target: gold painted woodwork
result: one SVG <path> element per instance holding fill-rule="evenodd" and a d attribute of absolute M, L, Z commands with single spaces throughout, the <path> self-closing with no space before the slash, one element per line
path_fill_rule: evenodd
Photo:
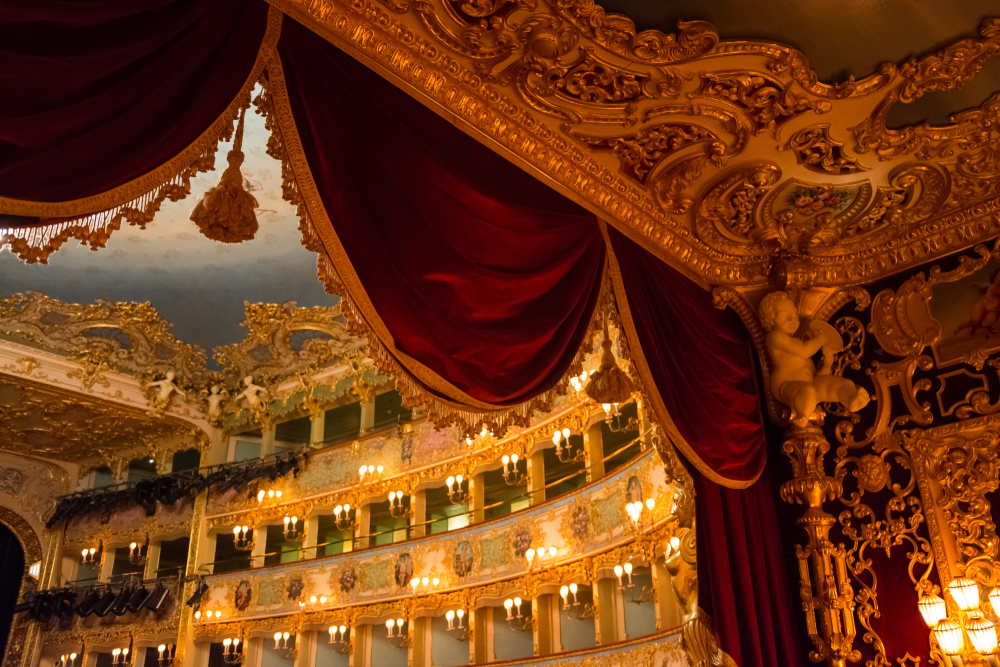
<path fill-rule="evenodd" d="M 114 474 L 120 475 L 134 457 L 149 456 L 161 462 L 174 452 L 192 448 L 203 449 L 207 443 L 203 433 L 191 425 L 173 417 L 153 418 L 142 411 L 95 397 L 61 391 L 22 377 L 0 374 L 0 391 L 5 399 L 0 402 L 0 441 L 2 450 L 22 456 L 48 458 L 82 464 L 82 472 L 104 465 L 109 466 Z"/>
<path fill-rule="evenodd" d="M 862 283 L 968 246 L 998 233 L 1000 165 L 989 145 L 999 139 L 994 119 L 999 98 L 994 96 L 980 109 L 957 115 L 949 126 L 887 129 L 884 118 L 893 104 L 910 102 L 926 93 L 964 86 L 1000 48 L 1000 20 L 987 19 L 974 37 L 901 65 L 886 64 L 867 78 L 830 85 L 818 81 L 803 53 L 781 45 L 749 40 L 722 41 L 710 23 L 680 22 L 677 33 L 637 32 L 630 21 L 583 0 L 553 0 L 459 4 L 442 0 L 407 1 L 271 0 L 273 4 L 351 54 L 494 150 L 519 164 L 590 209 L 699 282 L 737 287 L 766 284 L 775 261 L 790 253 L 801 261 L 803 283 L 828 286 Z M 851 208 L 792 219 L 770 195 L 790 184 L 837 187 L 856 182 L 863 190 Z"/>

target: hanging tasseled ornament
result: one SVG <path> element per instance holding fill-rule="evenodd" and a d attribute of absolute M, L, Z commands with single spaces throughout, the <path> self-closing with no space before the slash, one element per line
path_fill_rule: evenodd
<path fill-rule="evenodd" d="M 612 342 L 609 335 L 607 319 L 604 320 L 604 338 L 601 345 L 602 353 L 599 369 L 590 376 L 590 380 L 585 389 L 585 393 L 598 404 L 620 404 L 629 402 L 635 389 L 633 381 L 618 365 L 612 351 Z"/>
<path fill-rule="evenodd" d="M 241 111 L 232 149 L 227 156 L 229 166 L 223 173 L 218 185 L 208 190 L 195 207 L 190 217 L 198 226 L 202 234 L 210 239 L 226 243 L 237 243 L 253 239 L 258 229 L 258 224 L 254 210 L 258 205 L 257 201 L 243 186 L 243 178 L 240 168 L 245 156 L 241 151 L 243 134 L 245 108 Z"/>

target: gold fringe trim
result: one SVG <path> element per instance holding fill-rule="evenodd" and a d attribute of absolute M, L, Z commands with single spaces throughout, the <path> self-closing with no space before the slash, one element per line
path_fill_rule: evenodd
<path fill-rule="evenodd" d="M 274 7 L 269 7 L 265 33 L 253 66 L 241 90 L 223 113 L 199 137 L 176 156 L 155 170 L 106 192 L 83 199 L 54 203 L 26 201 L 0 197 L 0 213 L 40 218 L 40 224 L 0 229 L 0 249 L 6 245 L 26 263 L 46 263 L 49 256 L 72 238 L 89 245 L 94 250 L 104 247 L 111 234 L 120 228 L 123 220 L 142 229 L 152 220 L 164 200 L 178 201 L 190 194 L 190 180 L 197 174 L 213 170 L 219 142 L 230 140 L 239 112 L 249 105 L 251 91 L 276 51 L 283 14 Z"/>
<path fill-rule="evenodd" d="M 622 346 L 624 352 L 627 346 L 627 355 L 634 373 L 638 374 L 643 391 L 649 402 L 658 421 L 673 444 L 697 470 L 707 478 L 715 483 L 728 488 L 741 489 L 747 488 L 756 482 L 763 469 L 763 464 L 750 480 L 734 480 L 721 476 L 702 460 L 679 431 L 674 423 L 658 390 L 640 344 L 625 292 L 619 266 L 609 238 L 605 221 L 599 220 L 607 248 L 608 268 L 616 302 L 617 323 L 624 335 L 626 345 Z"/>
<path fill-rule="evenodd" d="M 565 375 L 555 387 L 528 401 L 512 406 L 497 407 L 477 400 L 459 389 L 419 362 L 396 349 L 391 336 L 372 304 L 334 230 L 310 171 L 290 107 L 280 59 L 275 56 L 261 81 L 265 91 L 254 100 L 258 112 L 266 117 L 265 125 L 272 133 L 268 141 L 267 154 L 281 161 L 283 198 L 297 207 L 303 246 L 318 254 L 318 274 L 327 292 L 342 297 L 341 307 L 351 333 L 364 337 L 368 343 L 368 352 L 382 375 L 393 377 L 407 407 L 424 405 L 430 419 L 439 427 L 457 425 L 465 435 L 472 435 L 485 428 L 499 438 L 514 426 L 528 426 L 535 411 L 550 411 L 555 396 L 567 394 L 570 378 L 581 373 L 583 361 L 592 348 L 594 339 L 602 330 L 604 311 L 611 292 L 607 279 L 607 261 L 602 269 L 601 292 L 583 343 Z"/>

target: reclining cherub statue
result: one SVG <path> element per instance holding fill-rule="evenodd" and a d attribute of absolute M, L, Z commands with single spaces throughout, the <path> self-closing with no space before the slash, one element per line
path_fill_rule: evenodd
<path fill-rule="evenodd" d="M 759 306 L 758 313 L 762 324 L 767 332 L 766 346 L 772 365 L 770 388 L 772 396 L 792 409 L 791 422 L 802 428 L 816 415 L 818 404 L 837 401 L 849 411 L 857 412 L 868 404 L 870 397 L 867 391 L 849 380 L 832 374 L 833 354 L 843 348 L 843 340 L 837 330 L 824 323 L 810 328 L 810 336 L 806 341 L 795 338 L 800 326 L 797 306 L 786 292 L 778 291 L 766 295 Z M 823 350 L 823 366 L 817 371 L 812 356 L 819 350 Z"/>

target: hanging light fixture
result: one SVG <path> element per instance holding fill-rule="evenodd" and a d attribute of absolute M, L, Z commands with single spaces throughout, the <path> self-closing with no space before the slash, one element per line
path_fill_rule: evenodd
<path fill-rule="evenodd" d="M 963 630 L 961 625 L 950 619 L 945 619 L 937 624 L 934 628 L 933 632 L 943 652 L 951 656 L 956 656 L 962 653 L 965 647 Z"/>
<path fill-rule="evenodd" d="M 945 601 L 937 595 L 923 595 L 918 602 L 918 607 L 920 612 L 928 626 L 932 628 L 947 617 L 947 611 Z"/>
<path fill-rule="evenodd" d="M 949 585 L 948 589 L 959 608 L 963 611 L 970 611 L 979 607 L 980 592 L 978 584 L 971 579 L 964 577 L 954 579 Z"/>

